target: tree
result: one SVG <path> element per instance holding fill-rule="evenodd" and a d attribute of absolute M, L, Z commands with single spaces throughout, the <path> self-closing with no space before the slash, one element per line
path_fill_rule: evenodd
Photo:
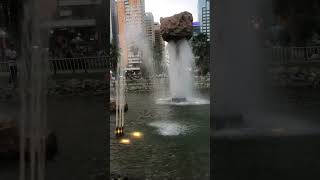
<path fill-rule="evenodd" d="M 120 54 L 119 49 L 116 44 L 117 43 L 113 42 L 110 45 L 110 52 L 108 60 L 109 59 L 110 70 L 113 70 L 111 71 L 116 72 L 117 68 L 118 59 L 120 58 Z"/>
<path fill-rule="evenodd" d="M 193 53 L 195 56 L 195 64 L 198 68 L 199 69 L 201 74 L 204 75 L 208 73 L 209 71 L 209 58 L 210 58 L 209 54 L 209 50 L 210 46 L 207 35 L 203 33 L 199 33 L 198 35 L 194 36 L 191 40 L 192 47 L 193 51 Z"/>
<path fill-rule="evenodd" d="M 281 25 L 285 28 L 287 35 L 288 33 L 289 39 L 288 44 L 295 45 L 301 45 L 305 46 L 311 38 L 314 32 L 320 33 L 320 27 L 319 22 L 320 12 L 319 14 L 320 6 L 320 0 L 311 0 L 307 1 L 295 0 L 273 0 L 273 9 L 274 13 L 280 20 Z"/>

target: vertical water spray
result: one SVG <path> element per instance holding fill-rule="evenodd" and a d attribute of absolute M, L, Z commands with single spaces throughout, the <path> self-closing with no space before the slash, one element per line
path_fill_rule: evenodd
<path fill-rule="evenodd" d="M 48 48 L 44 47 L 45 41 L 40 37 L 44 32 L 40 25 L 39 14 L 39 1 L 33 0 L 35 1 L 26 1 L 24 5 L 24 17 L 22 27 L 23 32 L 22 41 L 22 54 L 21 63 L 19 68 L 20 76 L 19 74 L 21 96 L 22 108 L 20 126 L 20 180 L 25 180 L 27 176 L 26 167 L 26 152 L 28 152 L 27 156 L 30 161 L 30 177 L 27 179 L 34 180 L 44 180 L 45 176 L 46 144 L 46 86 L 47 78 Z"/>
<path fill-rule="evenodd" d="M 177 42 L 171 41 L 168 43 L 167 48 L 169 59 L 169 66 L 168 70 L 169 76 L 170 90 L 171 96 L 173 100 L 185 100 L 188 98 L 192 97 L 192 81 L 193 83 L 192 74 L 193 57 L 192 50 L 190 46 L 190 45 L 186 39 L 184 39 Z"/>
<path fill-rule="evenodd" d="M 123 66 L 124 61 L 123 60 L 123 55 L 119 63 L 117 65 L 117 71 L 116 90 L 116 125 L 115 134 L 118 138 L 119 137 L 124 135 L 124 120 L 125 102 L 125 72 Z"/>
<path fill-rule="evenodd" d="M 188 12 L 181 12 L 183 13 L 176 14 L 170 17 L 160 18 L 160 31 L 164 40 L 168 42 L 167 49 L 168 57 L 169 61 L 168 70 L 169 78 L 170 90 L 172 101 L 176 101 L 179 102 L 183 101 L 187 101 L 187 98 L 191 98 L 192 94 L 192 70 L 193 60 L 194 60 L 191 47 L 188 41 L 193 35 L 193 25 L 192 27 L 193 19 L 192 14 Z"/>

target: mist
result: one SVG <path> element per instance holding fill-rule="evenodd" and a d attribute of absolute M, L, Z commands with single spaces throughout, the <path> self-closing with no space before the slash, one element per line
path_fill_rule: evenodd
<path fill-rule="evenodd" d="M 213 69 L 213 89 L 214 93 L 213 98 L 213 121 L 219 120 L 224 121 L 230 117 L 234 117 L 241 119 L 244 127 L 260 128 L 295 127 L 303 126 L 308 127 L 307 123 L 302 121 L 304 117 L 298 117 L 298 115 L 293 115 L 291 107 L 279 105 L 281 97 L 279 91 L 272 87 L 271 80 L 271 74 L 268 73 L 269 65 L 271 61 L 271 54 L 267 49 L 263 47 L 262 35 L 263 29 L 255 29 L 251 20 L 255 17 L 262 17 L 264 25 L 268 25 L 272 19 L 273 15 L 272 8 L 272 2 L 267 0 L 261 1 L 255 1 L 251 0 L 239 1 L 224 0 L 222 1 L 215 1 L 214 8 L 215 17 L 214 24 L 213 60 L 212 65 Z"/>

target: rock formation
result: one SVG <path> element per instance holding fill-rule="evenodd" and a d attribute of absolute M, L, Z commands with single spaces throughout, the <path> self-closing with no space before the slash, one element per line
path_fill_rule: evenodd
<path fill-rule="evenodd" d="M 161 22 L 160 31 L 164 40 L 168 42 L 171 41 L 176 41 L 186 38 L 184 39 L 189 39 L 192 37 L 193 33 L 193 28 L 192 24 L 193 22 L 193 18 L 192 14 L 186 11 L 181 13 L 173 15 L 174 16 L 164 18 L 160 18 L 160 24 Z"/>

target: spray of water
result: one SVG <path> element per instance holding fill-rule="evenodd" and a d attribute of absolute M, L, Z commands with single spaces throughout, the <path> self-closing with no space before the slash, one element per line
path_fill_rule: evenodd
<path fill-rule="evenodd" d="M 187 40 L 184 39 L 177 42 L 172 42 L 174 41 L 169 42 L 167 46 L 167 50 L 169 58 L 168 75 L 169 73 L 170 93 L 172 98 L 192 98 L 193 92 L 192 93 L 193 86 L 192 88 L 193 81 L 192 74 L 193 60 L 194 60 L 191 47 Z"/>
<path fill-rule="evenodd" d="M 152 44 L 149 40 L 146 35 L 146 32 L 142 22 L 138 22 L 133 19 L 132 21 L 130 20 L 126 22 L 126 41 L 128 49 L 128 51 L 134 52 L 134 50 L 132 49 L 136 49 L 137 51 L 135 56 L 142 60 L 142 65 L 146 68 L 147 72 L 151 76 L 155 74 L 154 67 L 153 55 L 152 48 Z M 136 12 L 136 10 L 140 8 L 135 6 L 131 6 L 131 7 L 127 9 L 128 17 L 136 17 L 142 21 L 144 17 L 140 17 Z"/>
<path fill-rule="evenodd" d="M 26 171 L 25 152 L 29 152 L 30 166 L 30 180 L 44 180 L 45 174 L 46 134 L 46 96 L 47 68 L 48 58 L 47 60 L 48 50 L 44 45 L 45 41 L 41 38 L 44 32 L 40 27 L 39 12 L 39 1 L 26 1 L 24 5 L 24 17 L 22 27 L 22 53 L 19 68 L 19 74 L 22 109 L 20 123 L 20 180 L 26 180 Z M 28 142 L 29 147 L 28 151 L 26 145 Z"/>

